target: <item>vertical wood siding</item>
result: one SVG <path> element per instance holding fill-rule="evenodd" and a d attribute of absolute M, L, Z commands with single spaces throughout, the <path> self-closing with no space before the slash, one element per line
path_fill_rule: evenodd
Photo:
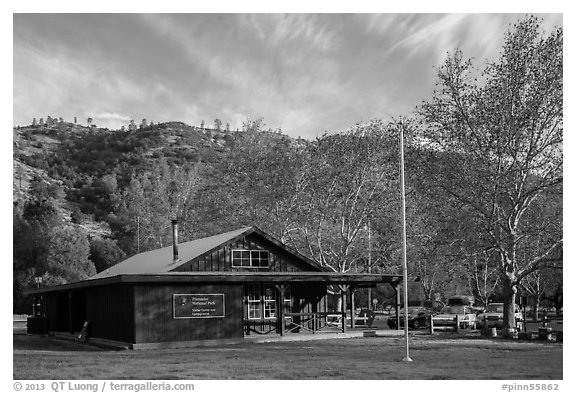
<path fill-rule="evenodd" d="M 269 271 L 278 272 L 287 272 L 318 271 L 316 268 L 304 262 L 295 256 L 256 234 L 251 234 L 230 244 L 226 244 L 210 253 L 178 267 L 175 271 L 227 271 L 250 272 L 265 272 Z M 231 251 L 236 249 L 253 250 L 266 250 L 270 252 L 269 267 L 233 267 L 232 262 Z"/>
<path fill-rule="evenodd" d="M 161 285 L 135 285 L 135 343 L 143 343 L 213 339 L 242 338 L 242 292 L 241 285 L 209 284 L 200 285 L 194 284 L 173 285 L 165 284 Z M 173 319 L 173 295 L 177 293 L 184 294 L 225 294 L 225 318 L 205 318 Z"/>
<path fill-rule="evenodd" d="M 69 328 L 68 298 L 66 292 L 53 292 L 45 294 L 47 326 L 48 331 L 57 332 L 66 332 Z"/>
<path fill-rule="evenodd" d="M 125 342 L 134 342 L 134 298 L 132 286 L 125 284 L 119 284 L 117 285 L 108 285 L 89 288 L 86 291 L 87 310 L 86 317 L 89 322 L 89 336 Z"/>

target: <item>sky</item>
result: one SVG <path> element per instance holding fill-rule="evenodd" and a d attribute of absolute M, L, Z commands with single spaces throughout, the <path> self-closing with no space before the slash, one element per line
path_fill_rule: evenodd
<path fill-rule="evenodd" d="M 388 120 L 408 115 L 424 100 L 429 99 L 434 88 L 436 69 L 446 57 L 447 52 L 459 48 L 481 68 L 486 61 L 497 59 L 506 30 L 526 14 L 374 14 L 96 14 L 26 14 L 13 15 L 13 125 L 29 125 L 33 118 L 60 117 L 72 122 L 75 115 L 82 125 L 90 116 L 98 126 L 116 129 L 134 119 L 138 125 L 143 118 L 153 122 L 182 121 L 191 125 L 213 125 L 216 118 L 236 130 L 248 118 L 264 117 L 265 128 L 280 129 L 290 136 L 311 139 L 322 134 L 342 131 L 358 123 L 376 119 Z M 563 24 L 562 14 L 539 14 L 543 19 L 543 29 L 548 32 Z"/>

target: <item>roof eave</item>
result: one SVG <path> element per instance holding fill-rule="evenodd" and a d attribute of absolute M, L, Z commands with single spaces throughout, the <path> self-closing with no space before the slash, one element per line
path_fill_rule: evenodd
<path fill-rule="evenodd" d="M 293 272 L 289 273 L 267 272 L 245 273 L 213 273 L 203 274 L 186 272 L 182 273 L 134 274 L 124 274 L 111 277 L 89 280 L 49 287 L 32 289 L 24 292 L 25 295 L 30 295 L 87 288 L 97 286 L 125 283 L 148 283 L 152 284 L 171 283 L 288 283 L 316 283 L 330 285 L 353 285 L 357 286 L 389 283 L 396 286 L 402 279 L 401 275 L 371 274 L 316 272 Z"/>

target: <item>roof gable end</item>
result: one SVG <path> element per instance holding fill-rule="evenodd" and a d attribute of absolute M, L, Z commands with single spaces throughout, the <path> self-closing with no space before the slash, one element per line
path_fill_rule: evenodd
<path fill-rule="evenodd" d="M 173 250 L 172 246 L 157 249 L 135 255 L 89 278 L 90 279 L 99 279 L 124 274 L 141 274 L 164 273 L 177 271 L 194 261 L 201 258 L 226 244 L 234 242 L 243 237 L 253 234 L 259 236 L 290 254 L 291 254 L 303 263 L 318 271 L 328 271 L 328 270 L 305 256 L 290 248 L 275 238 L 256 227 L 246 227 L 233 231 L 187 242 L 178 244 L 179 261 L 173 261 Z"/>

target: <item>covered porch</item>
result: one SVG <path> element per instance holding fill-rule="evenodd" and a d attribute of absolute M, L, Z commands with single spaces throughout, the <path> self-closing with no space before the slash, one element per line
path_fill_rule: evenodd
<path fill-rule="evenodd" d="M 395 293 L 395 307 L 397 311 L 400 303 L 398 287 L 401 282 L 401 275 L 342 273 L 297 272 L 299 273 L 258 273 L 243 277 L 246 281 L 243 286 L 243 332 L 245 336 L 276 334 L 282 336 L 297 333 L 314 334 L 328 332 L 340 332 L 345 333 L 348 329 L 357 327 L 357 322 L 366 327 L 366 316 L 357 321 L 353 307 L 347 312 L 347 304 L 353 305 L 356 291 L 362 288 L 374 288 L 379 285 L 390 285 Z"/>

